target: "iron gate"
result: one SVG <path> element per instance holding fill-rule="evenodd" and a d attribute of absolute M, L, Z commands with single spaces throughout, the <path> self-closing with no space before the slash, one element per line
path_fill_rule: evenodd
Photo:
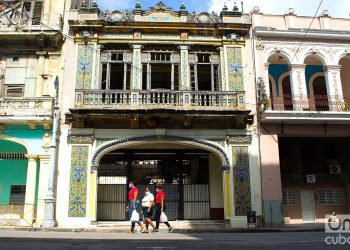
<path fill-rule="evenodd" d="M 98 171 L 98 180 L 97 221 L 121 221 L 128 220 L 128 214 L 125 210 L 128 199 L 127 195 L 129 190 L 128 185 L 130 179 L 134 180 L 138 183 L 139 195 L 139 199 L 142 200 L 146 186 L 150 187 L 154 196 L 156 183 L 160 182 L 164 183 L 163 188 L 166 194 L 166 213 L 169 220 L 201 220 L 210 219 L 210 197 L 208 172 L 209 172 L 207 159 L 203 161 L 201 167 L 194 167 L 191 160 L 185 159 L 178 160 L 170 159 L 164 159 L 160 160 L 147 160 L 119 161 L 115 164 L 101 164 Z"/>

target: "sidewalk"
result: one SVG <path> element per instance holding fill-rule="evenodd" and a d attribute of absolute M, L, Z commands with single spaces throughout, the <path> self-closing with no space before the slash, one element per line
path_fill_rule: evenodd
<path fill-rule="evenodd" d="M 229 228 L 209 226 L 205 225 L 199 226 L 197 225 L 192 227 L 181 225 L 181 223 L 172 223 L 174 228 L 174 233 L 211 233 L 260 233 L 283 232 L 324 232 L 324 224 L 305 224 L 285 225 L 284 227 L 272 228 L 253 228 L 253 226 L 250 228 Z M 126 233 L 130 231 L 130 226 L 126 223 L 120 223 L 120 225 L 111 224 L 110 226 L 94 226 L 83 228 L 69 228 L 57 227 L 53 228 L 29 227 L 21 227 L 1 226 L 0 231 L 19 231 L 54 232 L 75 232 L 98 233 Z M 166 226 L 161 225 L 161 230 L 166 230 Z"/>

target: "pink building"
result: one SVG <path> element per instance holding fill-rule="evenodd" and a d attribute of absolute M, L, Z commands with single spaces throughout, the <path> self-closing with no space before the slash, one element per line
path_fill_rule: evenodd
<path fill-rule="evenodd" d="M 333 19 L 326 10 L 312 22 L 312 17 L 297 16 L 292 8 L 284 15 L 269 15 L 261 13 L 257 7 L 252 13 L 256 71 L 260 93 L 260 135 L 263 211 L 266 226 L 297 223 L 324 223 L 325 215 L 334 212 L 338 214 L 350 213 L 350 125 L 350 23 L 350 19 Z"/>

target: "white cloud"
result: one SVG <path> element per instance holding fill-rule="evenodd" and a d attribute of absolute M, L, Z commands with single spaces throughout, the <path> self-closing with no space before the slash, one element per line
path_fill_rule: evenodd
<path fill-rule="evenodd" d="M 244 4 L 244 11 L 248 12 L 252 10 L 254 6 L 259 6 L 260 10 L 264 13 L 279 14 L 285 14 L 289 8 L 293 8 L 297 15 L 303 16 L 313 16 L 315 13 L 320 2 L 320 0 L 268 0 L 243 0 Z M 349 17 L 350 9 L 350 0 L 324 0 L 324 1 L 320 9 L 319 15 L 323 10 L 329 10 L 330 15 L 333 17 Z M 240 6 L 240 1 L 232 0 L 210 0 L 210 11 L 215 11 L 220 12 L 225 2 L 227 2 L 229 9 L 232 9 L 235 1 Z"/>
<path fill-rule="evenodd" d="M 103 9 L 116 10 L 120 10 L 133 8 L 135 5 L 136 1 L 132 0 L 99 0 L 96 2 L 98 2 L 100 9 L 105 10 Z"/>

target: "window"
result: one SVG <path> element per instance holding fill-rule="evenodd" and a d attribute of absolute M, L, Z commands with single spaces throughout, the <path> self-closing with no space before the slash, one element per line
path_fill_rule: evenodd
<path fill-rule="evenodd" d="M 282 195 L 283 193 L 283 205 L 297 205 L 297 189 L 286 189 L 288 190 L 283 190 Z"/>
<path fill-rule="evenodd" d="M 180 57 L 179 53 L 174 51 L 172 52 L 167 49 L 169 48 L 161 48 L 165 50 L 163 51 L 160 50 L 156 51 L 156 47 L 148 48 L 153 51 L 144 51 L 142 54 L 142 69 L 143 73 L 142 82 L 142 88 L 145 90 L 155 89 L 180 90 L 180 71 L 179 69 Z"/>
<path fill-rule="evenodd" d="M 14 56 L 12 60 L 14 61 L 12 62 L 18 62 L 19 61 L 19 57 L 15 56 L 15 58 Z"/>
<path fill-rule="evenodd" d="M 114 51 L 107 50 L 103 52 L 101 60 L 102 63 L 101 68 L 101 89 L 106 90 L 125 90 L 130 89 L 131 79 L 132 57 L 132 53 L 129 51 Z"/>
<path fill-rule="evenodd" d="M 340 188 L 336 189 L 319 189 L 318 192 L 318 203 L 321 205 L 343 205 L 344 203 L 345 198 L 344 189 Z"/>
<path fill-rule="evenodd" d="M 11 188 L 10 199 L 10 203 L 23 204 L 25 203 L 25 198 L 26 186 L 24 185 L 12 185 Z"/>
<path fill-rule="evenodd" d="M 189 55 L 190 69 L 191 89 L 198 91 L 221 91 L 221 86 L 219 64 L 220 62 L 218 53 L 213 52 L 190 52 Z"/>
<path fill-rule="evenodd" d="M 5 85 L 4 88 L 4 95 L 8 97 L 19 97 L 23 96 L 24 92 L 24 85 Z"/>

